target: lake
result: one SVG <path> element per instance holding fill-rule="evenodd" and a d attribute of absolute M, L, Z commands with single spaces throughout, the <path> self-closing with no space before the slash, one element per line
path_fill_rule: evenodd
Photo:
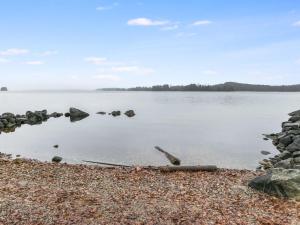
<path fill-rule="evenodd" d="M 274 154 L 278 153 L 270 142 L 262 140 L 262 134 L 280 131 L 282 121 L 287 120 L 289 112 L 300 109 L 300 93 L 271 93 L 239 92 L 0 92 L 0 113 L 9 112 L 23 114 L 28 110 L 38 110 L 47 109 L 49 113 L 54 112 L 66 112 L 72 106 L 90 113 L 90 117 L 71 124 L 69 118 L 62 117 L 56 119 L 52 118 L 40 125 L 23 125 L 14 132 L 0 135 L 0 152 L 10 153 L 14 155 L 19 154 L 24 157 L 48 161 L 55 155 L 62 156 L 67 163 L 80 163 L 84 160 L 89 160 L 123 164 L 152 165 L 165 165 L 169 163 L 161 152 L 155 151 L 154 146 L 159 146 L 181 159 L 183 165 L 212 164 L 225 168 L 254 169 L 258 165 L 258 161 L 266 157 L 259 152 L 264 149 Z M 135 117 L 129 118 L 124 115 L 117 117 L 96 114 L 96 112 L 103 111 L 110 112 L 114 110 L 120 110 L 124 112 L 132 108 L 136 113 Z M 52 148 L 58 143 L 59 148 Z"/>

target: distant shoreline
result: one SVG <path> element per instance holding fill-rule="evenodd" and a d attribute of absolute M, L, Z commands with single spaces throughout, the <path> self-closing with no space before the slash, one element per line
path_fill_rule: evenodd
<path fill-rule="evenodd" d="M 300 84 L 290 85 L 273 85 L 251 84 L 232 82 L 226 82 L 226 83 L 211 85 L 192 84 L 186 85 L 170 85 L 166 84 L 162 85 L 157 85 L 150 87 L 144 87 L 122 88 L 104 88 L 96 89 L 96 91 L 158 91 L 163 92 L 167 91 L 172 92 L 300 92 Z"/>

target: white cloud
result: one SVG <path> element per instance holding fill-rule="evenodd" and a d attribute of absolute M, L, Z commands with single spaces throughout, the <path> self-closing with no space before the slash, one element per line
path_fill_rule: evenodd
<path fill-rule="evenodd" d="M 153 20 L 146 18 L 134 18 L 136 19 L 132 19 L 127 22 L 128 25 L 133 26 L 163 26 L 169 24 L 169 21 L 161 20 Z"/>
<path fill-rule="evenodd" d="M 106 58 L 102 57 L 88 57 L 84 59 L 86 62 L 97 65 L 104 64 L 107 60 Z"/>
<path fill-rule="evenodd" d="M 118 6 L 120 4 L 116 2 L 111 5 L 107 6 L 99 6 L 95 9 L 98 11 L 101 11 L 110 10 Z"/>
<path fill-rule="evenodd" d="M 117 67 L 113 67 L 112 69 L 112 72 L 119 73 L 132 73 L 137 74 L 146 75 L 150 74 L 154 72 L 154 70 L 150 68 L 147 68 L 135 66 L 121 66 Z"/>
<path fill-rule="evenodd" d="M 112 81 L 120 81 L 121 79 L 120 77 L 115 75 L 111 75 L 107 74 L 108 75 L 96 75 L 92 77 L 95 79 L 105 80 Z"/>
<path fill-rule="evenodd" d="M 28 62 L 24 62 L 24 64 L 31 65 L 41 65 L 45 63 L 42 61 L 26 61 Z"/>
<path fill-rule="evenodd" d="M 300 21 L 297 21 L 292 24 L 292 25 L 298 27 L 300 27 Z"/>
<path fill-rule="evenodd" d="M 0 64 L 3 64 L 11 62 L 7 59 L 5 58 L 4 58 L 0 58 Z"/>
<path fill-rule="evenodd" d="M 2 51 L 1 50 L 0 55 L 5 56 L 10 56 L 23 55 L 29 53 L 29 50 L 25 49 L 11 48 L 12 49 L 8 49 L 4 51 Z"/>
<path fill-rule="evenodd" d="M 217 71 L 211 70 L 203 70 L 202 73 L 208 75 L 216 75 L 217 73 Z"/>
<path fill-rule="evenodd" d="M 47 50 L 49 51 L 45 51 L 39 54 L 41 56 L 47 56 L 54 55 L 58 54 L 58 51 L 56 50 Z"/>
<path fill-rule="evenodd" d="M 180 27 L 176 24 L 174 25 L 172 25 L 161 28 L 161 30 L 167 31 L 171 30 L 175 30 L 179 28 Z"/>
<path fill-rule="evenodd" d="M 297 61 L 296 59 L 296 64 L 299 64 L 300 66 L 300 59 L 298 59 Z"/>
<path fill-rule="evenodd" d="M 199 26 L 208 25 L 212 23 L 212 21 L 208 20 L 199 20 L 197 21 L 196 21 L 191 25 L 195 26 Z"/>

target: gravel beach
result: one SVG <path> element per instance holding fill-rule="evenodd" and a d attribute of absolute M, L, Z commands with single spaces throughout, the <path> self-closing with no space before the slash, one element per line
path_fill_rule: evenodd
<path fill-rule="evenodd" d="M 116 168 L 106 168 L 90 165 L 75 165 L 39 162 L 34 160 L 12 159 L 2 156 L 0 160 L 0 224 L 31 224 L 139 224 L 283 224 L 300 224 L 300 203 L 292 200 L 281 199 L 258 192 L 247 187 L 247 181 L 262 173 L 245 170 L 236 170 L 222 169 L 215 172 L 197 172 L 189 173 L 185 172 L 163 173 L 153 170 L 148 170 L 138 167 L 128 169 Z"/>

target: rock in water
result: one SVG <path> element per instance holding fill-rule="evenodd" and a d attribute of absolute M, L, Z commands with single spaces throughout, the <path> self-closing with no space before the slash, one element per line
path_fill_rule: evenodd
<path fill-rule="evenodd" d="M 7 87 L 1 87 L 0 91 L 8 91 Z"/>
<path fill-rule="evenodd" d="M 124 113 L 124 114 L 129 117 L 131 117 L 135 116 L 135 112 L 133 110 L 129 110 Z"/>
<path fill-rule="evenodd" d="M 261 153 L 263 155 L 267 155 L 272 154 L 268 151 L 262 150 Z"/>
<path fill-rule="evenodd" d="M 112 114 L 111 115 L 115 117 L 118 116 L 122 115 L 121 114 L 121 112 L 119 111 L 114 111 L 110 113 Z"/>
<path fill-rule="evenodd" d="M 298 169 L 283 169 L 275 168 L 277 169 L 272 169 L 270 172 L 265 175 L 257 177 L 250 181 L 249 185 L 250 187 L 263 192 L 281 197 L 295 198 L 296 200 L 300 200 L 300 170 Z"/>
<path fill-rule="evenodd" d="M 75 122 L 83 119 L 89 116 L 89 114 L 85 112 L 78 109 L 74 108 L 71 107 L 69 110 L 70 118 L 71 122 Z"/>
<path fill-rule="evenodd" d="M 52 159 L 52 162 L 54 162 L 58 163 L 62 161 L 62 157 L 56 156 L 55 155 Z"/>
<path fill-rule="evenodd" d="M 96 114 L 105 115 L 107 113 L 105 112 L 99 111 L 101 112 L 97 112 Z"/>

